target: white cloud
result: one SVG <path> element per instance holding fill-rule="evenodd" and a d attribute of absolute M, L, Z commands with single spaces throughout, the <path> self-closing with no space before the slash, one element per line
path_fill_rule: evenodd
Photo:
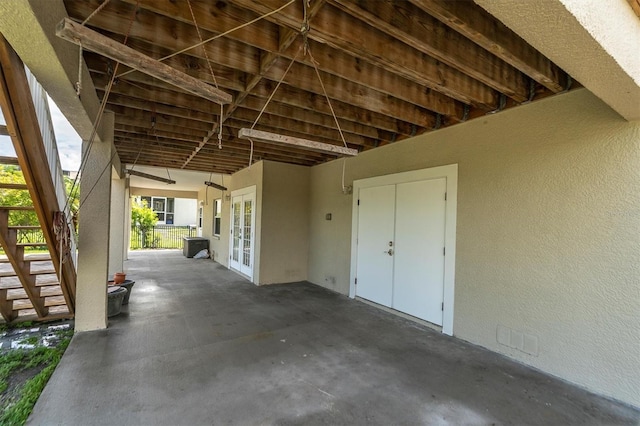
<path fill-rule="evenodd" d="M 52 99 L 48 97 L 51 117 L 53 124 L 61 163 L 63 170 L 75 171 L 79 170 L 81 161 L 81 139 L 66 119 Z M 11 139 L 7 136 L 0 136 L 0 156 L 16 157 L 16 154 Z M 0 110 L 0 124 L 5 124 L 5 120 Z"/>
<path fill-rule="evenodd" d="M 50 97 L 48 98 L 50 111 L 59 152 L 63 170 L 75 171 L 79 170 L 81 161 L 81 139 Z"/>

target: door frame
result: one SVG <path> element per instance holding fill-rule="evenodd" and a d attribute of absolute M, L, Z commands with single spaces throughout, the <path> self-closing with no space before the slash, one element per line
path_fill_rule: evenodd
<path fill-rule="evenodd" d="M 233 199 L 236 197 L 243 197 L 243 205 L 244 201 L 244 196 L 252 196 L 253 201 L 251 223 L 252 221 L 252 233 L 250 241 L 251 249 L 250 256 L 251 270 L 249 275 L 242 272 L 242 271 L 231 266 L 231 259 L 233 248 L 233 238 L 230 234 L 229 243 L 229 269 L 247 278 L 252 282 L 254 282 L 255 268 L 255 260 L 256 250 L 255 245 L 257 229 L 256 228 L 256 212 L 257 208 L 256 203 L 256 186 L 255 185 L 232 191 L 231 190 L 230 199 L 231 201 L 229 206 L 230 218 L 230 233 L 233 229 Z M 240 253 L 239 261 L 242 265 L 242 253 Z"/>
<path fill-rule="evenodd" d="M 356 298 L 356 286 L 355 282 L 357 269 L 358 209 L 358 197 L 360 189 L 364 188 L 405 183 L 440 178 L 446 178 L 446 187 L 447 199 L 445 215 L 445 244 L 443 310 L 443 316 L 442 333 L 453 336 L 455 280 L 456 236 L 458 164 L 452 164 L 430 168 L 398 173 L 356 180 L 353 183 L 352 217 L 350 284 L 349 297 Z"/>

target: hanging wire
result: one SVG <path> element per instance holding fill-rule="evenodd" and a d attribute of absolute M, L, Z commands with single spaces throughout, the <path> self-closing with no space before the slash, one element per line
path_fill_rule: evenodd
<path fill-rule="evenodd" d="M 117 152 L 115 149 L 109 161 L 103 169 L 96 180 L 96 181 L 82 201 L 81 201 L 79 205 L 78 210 L 82 209 L 81 208 L 89 198 L 89 197 L 100 180 L 106 171 L 111 165 L 111 164 L 117 153 Z"/>
<path fill-rule="evenodd" d="M 251 145 L 250 152 L 249 164 L 248 168 L 250 168 L 252 164 L 253 155 L 254 147 L 254 143 L 252 139 L 250 137 L 249 140 Z"/>
<path fill-rule="evenodd" d="M 203 40 L 199 27 L 197 23 L 196 18 L 191 5 L 191 1 L 187 0 L 187 4 L 189 8 L 194 24 L 199 39 L 202 44 Z M 219 89 L 218 84 L 210 62 L 207 50 L 203 48 L 204 55 L 210 72 L 214 83 L 215 87 Z"/>
<path fill-rule="evenodd" d="M 223 104 L 220 104 L 220 111 L 221 109 L 220 116 L 218 130 L 218 149 L 222 150 L 222 146 L 223 126 Z"/>
<path fill-rule="evenodd" d="M 106 0 L 94 10 L 81 24 L 83 26 L 98 13 L 110 2 L 110 0 Z"/>
<path fill-rule="evenodd" d="M 309 49 L 308 52 L 312 64 L 319 81 L 325 97 L 338 130 L 343 143 L 346 148 L 347 144 L 343 133 L 332 105 L 327 93 L 319 72 L 317 67 L 317 63 Z"/>
<path fill-rule="evenodd" d="M 109 95 L 113 86 L 120 63 L 117 62 L 113 73 L 105 91 L 102 102 L 93 125 L 91 133 L 88 142 L 88 146 L 84 154 L 81 159 L 80 169 L 73 182 L 70 192 L 73 196 L 67 197 L 67 201 L 62 211 L 66 211 L 67 207 L 74 201 L 77 195 L 74 190 L 85 167 L 94 142 L 97 131 L 102 119 Z M 124 39 L 123 44 L 127 43 L 129 36 L 139 5 L 139 0 L 137 0 L 135 8 L 130 20 L 128 28 Z M 87 194 L 87 198 L 97 183 L 97 181 Z M 92 15 L 94 15 L 101 8 L 97 8 Z M 109 161 L 109 166 L 113 158 L 113 157 Z M 116 152 L 114 149 L 114 156 Z"/>
<path fill-rule="evenodd" d="M 266 18 L 274 14 L 279 12 L 295 2 L 297 0 L 291 0 L 279 8 L 278 8 L 254 19 L 237 27 L 228 30 L 215 36 L 209 38 L 201 42 L 178 51 L 157 60 L 160 62 L 201 46 L 221 37 L 228 35 L 228 34 L 248 26 L 256 22 Z M 118 77 L 121 77 L 130 73 L 134 72 L 136 70 L 129 70 L 119 75 Z"/>
<path fill-rule="evenodd" d="M 169 180 L 172 180 L 170 175 L 168 167 L 166 167 L 166 169 Z M 156 138 L 157 140 L 157 135 Z"/>
<path fill-rule="evenodd" d="M 297 59 L 302 48 L 301 45 L 296 54 L 292 60 L 274 89 L 267 100 L 256 119 L 250 129 L 254 129 L 254 128 L 272 99 L 278 89 L 289 71 Z"/>
<path fill-rule="evenodd" d="M 82 85 L 82 71 L 83 55 L 83 51 L 82 44 L 80 41 L 79 44 L 78 67 L 78 79 L 76 83 L 76 94 L 78 97 L 81 95 Z"/>

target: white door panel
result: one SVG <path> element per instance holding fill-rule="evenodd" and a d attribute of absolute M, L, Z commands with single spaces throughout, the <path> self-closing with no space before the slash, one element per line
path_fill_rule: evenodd
<path fill-rule="evenodd" d="M 229 267 L 253 279 L 254 248 L 255 224 L 255 193 L 248 193 L 241 195 L 233 196 L 231 207 L 231 231 Z"/>
<path fill-rule="evenodd" d="M 360 297 L 385 306 L 392 306 L 393 256 L 389 255 L 387 251 L 395 249 L 388 244 L 393 243 L 394 227 L 395 185 L 381 186 L 361 189 L 359 193 L 358 243 L 357 268 L 357 277 L 356 294 Z"/>
<path fill-rule="evenodd" d="M 396 190 L 396 231 L 393 288 L 393 308 L 438 325 L 442 325 L 442 313 L 444 274 L 445 221 L 445 206 L 446 179 L 442 178 L 422 181 L 398 184 Z"/>

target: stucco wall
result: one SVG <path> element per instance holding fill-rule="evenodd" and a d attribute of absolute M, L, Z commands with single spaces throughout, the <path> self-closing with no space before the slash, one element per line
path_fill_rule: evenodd
<path fill-rule="evenodd" d="M 309 226 L 309 168 L 300 166 L 264 161 L 263 194 L 261 232 L 262 249 L 260 253 L 260 263 L 261 267 L 259 284 L 265 284 L 295 282 L 307 279 Z"/>
<path fill-rule="evenodd" d="M 598 392 L 640 407 L 640 370 L 638 366 L 640 347 L 640 190 L 640 123 L 628 123 L 589 92 L 583 89 L 565 94 L 371 151 L 347 161 L 347 183 L 366 177 L 455 163 L 459 164 L 456 278 L 454 335 L 506 355 Z M 340 160 L 311 169 L 311 204 L 309 281 L 347 294 L 349 285 L 351 198 L 340 193 Z M 333 221 L 324 221 L 324 213 L 332 212 Z M 519 341 L 527 341 L 526 354 Z M 335 285 L 326 279 L 336 277 Z"/>
<path fill-rule="evenodd" d="M 230 201 L 226 200 L 225 196 L 231 193 L 228 191 L 224 192 L 212 187 L 202 189 L 199 193 L 199 199 L 204 201 L 203 232 L 203 237 L 210 239 L 210 249 L 213 260 L 227 267 L 229 263 L 229 233 Z M 219 237 L 213 236 L 214 199 L 221 199 L 222 203 L 221 210 L 221 229 Z M 216 183 L 220 183 L 219 179 Z"/>

